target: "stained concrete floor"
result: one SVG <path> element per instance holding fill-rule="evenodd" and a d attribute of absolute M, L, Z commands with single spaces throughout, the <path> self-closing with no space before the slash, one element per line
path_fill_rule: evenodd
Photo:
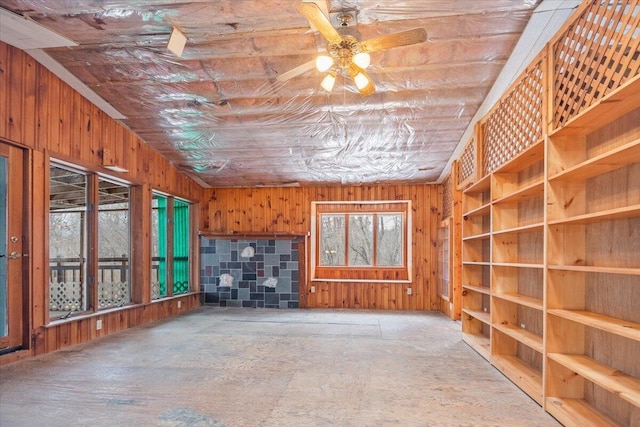
<path fill-rule="evenodd" d="M 189 314 L 126 331 L 106 338 L 0 368 L 0 427 L 110 426 L 227 427 L 252 426 L 554 426 L 559 424 L 535 403 L 460 340 L 460 325 L 437 313 L 410 313 L 332 310 L 231 309 L 204 307 Z"/>

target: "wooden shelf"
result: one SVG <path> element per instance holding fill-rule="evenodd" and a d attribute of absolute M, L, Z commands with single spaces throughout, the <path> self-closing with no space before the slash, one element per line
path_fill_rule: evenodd
<path fill-rule="evenodd" d="M 549 225 L 561 225 L 565 224 L 570 225 L 587 224 L 610 220 L 616 220 L 640 217 L 640 204 L 635 204 L 624 207 L 591 213 L 565 218 L 551 219 L 548 221 Z"/>
<path fill-rule="evenodd" d="M 476 335 L 467 333 L 463 333 L 462 336 L 463 340 L 471 347 L 483 357 L 488 360 L 490 359 L 490 338 L 482 335 Z"/>
<path fill-rule="evenodd" d="M 519 263 L 496 262 L 492 263 L 493 266 L 504 267 L 530 268 L 535 269 L 543 269 L 544 265 L 543 264 L 533 263 Z"/>
<path fill-rule="evenodd" d="M 613 91 L 607 95 L 599 102 L 594 104 L 572 118 L 561 128 L 554 130 L 550 136 L 561 136 L 584 135 L 592 132 L 612 122 L 637 108 L 640 97 L 640 74 L 631 79 L 623 86 Z"/>
<path fill-rule="evenodd" d="M 591 425 L 601 427 L 620 427 L 620 425 L 582 399 L 576 399 L 553 397 L 546 397 L 545 408 L 553 417 L 566 426 L 586 426 Z"/>
<path fill-rule="evenodd" d="M 492 327 L 506 335 L 512 338 L 534 350 L 540 353 L 543 353 L 543 338 L 525 329 L 520 328 L 510 324 L 498 324 L 494 323 Z"/>
<path fill-rule="evenodd" d="M 478 239 L 479 240 L 488 239 L 491 237 L 491 233 L 483 233 L 481 234 L 473 235 L 465 237 L 463 237 L 462 241 L 466 241 Z"/>
<path fill-rule="evenodd" d="M 543 231 L 544 227 L 544 223 L 536 223 L 532 224 L 526 225 L 505 229 L 497 230 L 493 231 L 493 235 L 514 234 L 528 233 L 531 232 Z"/>
<path fill-rule="evenodd" d="M 486 312 L 476 310 L 472 310 L 467 308 L 463 308 L 462 311 L 466 314 L 486 324 L 486 325 L 490 325 L 491 321 L 490 320 L 490 314 Z"/>
<path fill-rule="evenodd" d="M 491 183 L 490 179 L 490 175 L 486 175 L 478 181 L 467 188 L 462 192 L 466 194 L 475 193 L 481 193 L 490 189 L 490 185 Z"/>
<path fill-rule="evenodd" d="M 573 271 L 591 273 L 602 273 L 615 274 L 636 275 L 640 275 L 640 268 L 630 268 L 614 267 L 592 266 L 580 266 L 558 265 L 550 265 L 547 267 L 551 270 Z"/>
<path fill-rule="evenodd" d="M 539 299 L 523 295 L 517 294 L 504 294 L 494 293 L 493 296 L 500 299 L 511 302 L 531 308 L 542 311 L 543 309 L 543 301 Z"/>
<path fill-rule="evenodd" d="M 491 293 L 490 288 L 487 287 L 475 286 L 467 284 L 468 285 L 463 285 L 463 289 L 469 290 L 475 292 L 481 293 L 486 295 L 490 295 Z"/>
<path fill-rule="evenodd" d="M 523 187 L 515 191 L 510 194 L 497 199 L 493 201 L 493 205 L 497 205 L 513 203 L 518 203 L 526 201 L 536 197 L 542 196 L 544 191 L 544 182 L 542 179 L 533 183 Z"/>
<path fill-rule="evenodd" d="M 585 180 L 620 168 L 640 161 L 640 141 L 636 140 L 628 143 L 604 153 L 577 164 L 549 178 L 550 183 L 559 180 Z"/>
<path fill-rule="evenodd" d="M 541 405 L 543 404 L 542 385 L 542 374 L 536 369 L 516 356 L 506 355 L 494 355 L 491 356 L 492 364 L 507 376 L 510 380 Z"/>
<path fill-rule="evenodd" d="M 490 262 L 486 262 L 468 261 L 463 261 L 463 265 L 473 265 L 486 266 L 490 266 L 491 264 Z"/>
<path fill-rule="evenodd" d="M 463 217 L 465 218 L 476 217 L 487 215 L 490 213 L 490 209 L 491 205 L 490 203 L 487 203 L 475 209 L 470 210 L 469 212 L 463 213 Z"/>
<path fill-rule="evenodd" d="M 611 367 L 605 365 L 585 355 L 547 353 L 548 358 L 554 361 L 576 373 L 595 384 L 627 401 L 635 406 L 640 408 L 640 379 L 631 376 Z"/>
<path fill-rule="evenodd" d="M 495 173 L 505 173 L 518 172 L 544 159 L 544 140 L 540 140 L 531 145 L 515 157 L 499 168 L 493 172 Z"/>
<path fill-rule="evenodd" d="M 586 311 L 578 310 L 552 309 L 548 309 L 547 313 L 591 327 L 636 341 L 640 341 L 640 324 Z"/>

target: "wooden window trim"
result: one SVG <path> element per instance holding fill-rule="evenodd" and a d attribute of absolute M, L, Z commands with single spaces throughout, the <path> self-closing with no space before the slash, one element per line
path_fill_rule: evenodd
<path fill-rule="evenodd" d="M 392 201 L 312 202 L 312 224 L 311 265 L 312 281 L 361 282 L 391 282 L 408 283 L 412 281 L 411 272 L 411 200 L 393 200 Z M 365 266 L 321 266 L 319 262 L 320 229 L 321 223 L 320 219 L 322 214 L 374 214 L 374 237 L 377 233 L 377 219 L 379 214 L 401 214 L 403 221 L 402 243 L 403 247 L 403 266 L 397 266 Z M 348 263 L 348 215 L 345 222 L 345 263 Z M 377 258 L 377 238 L 373 240 L 374 261 Z"/>

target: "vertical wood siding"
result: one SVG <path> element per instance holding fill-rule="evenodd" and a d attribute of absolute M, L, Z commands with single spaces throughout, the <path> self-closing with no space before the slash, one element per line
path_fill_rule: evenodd
<path fill-rule="evenodd" d="M 51 351 L 123 330 L 127 328 L 192 309 L 200 305 L 199 294 L 184 295 L 173 299 L 151 302 L 147 288 L 134 294 L 134 305 L 117 310 L 97 313 L 48 325 L 48 240 L 33 236 L 48 236 L 48 204 L 43 195 L 48 194 L 48 162 L 50 157 L 66 161 L 88 169 L 103 171 L 140 185 L 139 197 L 149 202 L 152 188 L 197 202 L 201 200 L 202 188 L 192 180 L 179 172 L 165 159 L 131 132 L 103 112 L 24 52 L 0 41 L 0 139 L 26 148 L 29 165 L 29 222 L 28 251 L 30 255 L 28 268 L 29 290 L 28 319 L 30 334 L 28 350 L 0 357 L 0 364 Z M 150 212 L 136 214 L 136 226 L 132 238 L 134 242 L 140 242 L 149 236 Z M 129 172 L 114 173 L 101 169 L 103 150 L 107 150 L 113 158 Z M 150 257 L 136 251 L 135 270 L 150 269 Z M 143 288 L 148 287 L 148 274 L 137 270 L 133 275 L 142 278 Z M 102 330 L 96 330 L 96 319 L 103 320 Z M 150 250 L 148 244 L 142 249 L 148 255 Z M 181 301 L 181 309 L 177 308 L 177 301 Z"/>
<path fill-rule="evenodd" d="M 412 249 L 413 277 L 411 283 L 327 282 L 317 281 L 301 284 L 301 294 L 306 295 L 306 307 L 379 309 L 400 310 L 438 310 L 440 306 L 436 283 L 436 246 L 438 219 L 441 202 L 437 185 L 365 185 L 359 186 L 245 189 L 213 189 L 205 190 L 203 205 L 207 204 L 202 216 L 201 231 L 217 233 L 250 232 L 255 233 L 284 233 L 305 234 L 311 231 L 311 201 L 355 201 L 412 200 Z M 311 293 L 311 285 L 315 286 L 316 293 Z M 407 288 L 412 288 L 412 295 L 407 294 Z"/>

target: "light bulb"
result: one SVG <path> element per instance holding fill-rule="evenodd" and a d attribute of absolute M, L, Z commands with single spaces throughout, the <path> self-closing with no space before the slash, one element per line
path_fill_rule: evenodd
<path fill-rule="evenodd" d="M 363 69 L 366 69 L 370 64 L 370 55 L 364 51 L 353 56 L 353 62 L 358 66 Z"/>
<path fill-rule="evenodd" d="M 318 71 L 323 72 L 328 70 L 333 64 L 333 60 L 330 56 L 322 55 L 317 57 L 316 62 L 316 67 Z"/>
<path fill-rule="evenodd" d="M 325 77 L 321 83 L 321 87 L 328 92 L 331 92 L 335 83 L 336 78 L 336 74 L 334 73 L 330 73 L 325 76 Z"/>
<path fill-rule="evenodd" d="M 353 78 L 358 89 L 360 90 L 366 87 L 370 82 L 368 78 L 363 74 L 361 73 L 357 73 Z"/>

